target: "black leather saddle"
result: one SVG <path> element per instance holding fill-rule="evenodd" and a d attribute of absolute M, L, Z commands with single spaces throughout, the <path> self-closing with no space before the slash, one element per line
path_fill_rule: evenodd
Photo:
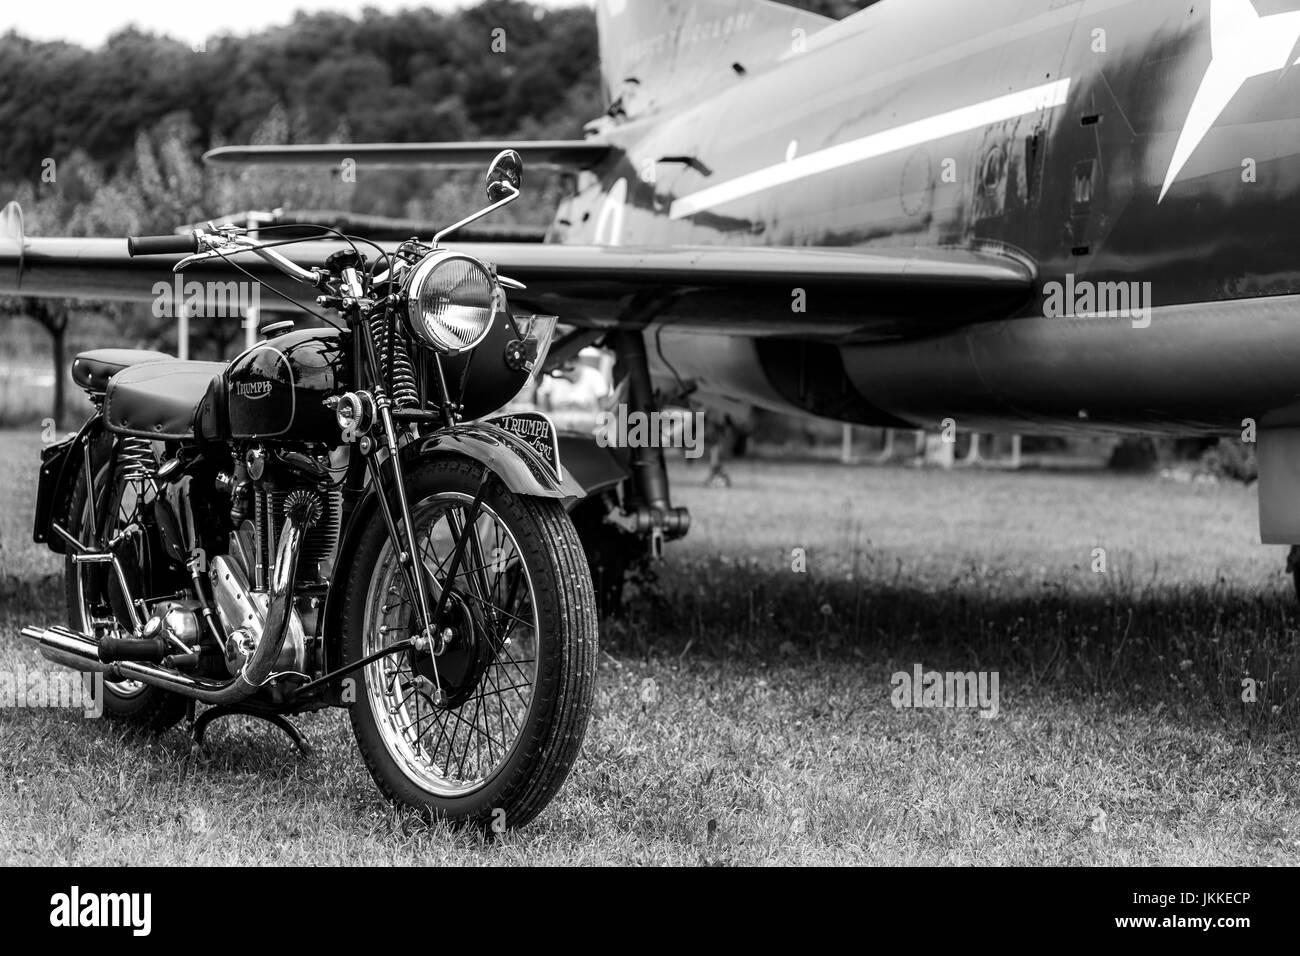
<path fill-rule="evenodd" d="M 116 433 L 162 440 L 179 440 L 194 438 L 193 424 L 197 408 L 215 377 L 220 376 L 226 368 L 226 363 L 167 359 L 132 365 L 113 375 L 107 385 L 104 413 L 108 429 Z"/>
<path fill-rule="evenodd" d="M 99 394 L 105 393 L 109 378 L 128 367 L 147 362 L 175 360 L 173 356 L 157 351 L 137 349 L 105 348 L 80 353 L 74 358 L 71 368 L 71 373 L 75 383 L 86 390 Z"/>

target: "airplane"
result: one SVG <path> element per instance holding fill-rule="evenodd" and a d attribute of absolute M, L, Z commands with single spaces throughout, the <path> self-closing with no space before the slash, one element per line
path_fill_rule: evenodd
<path fill-rule="evenodd" d="M 1300 270 L 1292 259 L 1300 229 L 1300 3 L 1292 0 L 882 0 L 839 22 L 764 0 L 597 0 L 600 58 L 608 110 L 576 141 L 222 147 L 207 154 L 213 164 L 482 166 L 501 148 L 515 146 L 528 164 L 572 170 L 575 184 L 541 243 L 480 243 L 473 250 L 528 288 L 510 293 L 514 305 L 557 316 L 572 329 L 551 352 L 553 366 L 597 342 L 615 352 L 630 411 L 656 411 L 655 384 L 710 398 L 867 426 L 994 433 L 1236 436 L 1257 443 L 1261 540 L 1300 545 Z M 24 238 L 12 228 L 0 245 L 0 293 L 144 299 L 168 258 L 130 259 L 122 239 Z M 673 505 L 661 448 L 630 448 L 617 457 L 587 441 L 565 448 L 565 464 L 623 527 L 653 552 L 689 528 L 689 514 Z M 336 248 L 324 242 L 294 246 L 294 258 L 308 266 Z"/>

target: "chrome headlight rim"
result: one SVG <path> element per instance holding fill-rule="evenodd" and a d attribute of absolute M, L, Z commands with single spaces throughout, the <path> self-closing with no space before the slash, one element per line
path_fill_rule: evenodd
<path fill-rule="evenodd" d="M 487 264 L 473 255 L 448 249 L 435 249 L 427 254 L 410 271 L 403 291 L 408 329 L 419 342 L 440 352 L 453 355 L 469 351 L 479 346 L 488 335 L 501 312 L 503 297 L 501 284 Z M 489 287 L 490 313 L 486 322 L 471 341 L 453 343 L 447 340 L 438 340 L 429 330 L 419 300 L 424 284 L 437 269 L 455 261 L 465 262 L 481 271 Z"/>

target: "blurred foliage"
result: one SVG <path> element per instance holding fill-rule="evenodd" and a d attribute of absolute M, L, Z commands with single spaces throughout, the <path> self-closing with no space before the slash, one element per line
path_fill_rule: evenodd
<path fill-rule="evenodd" d="M 356 141 L 452 140 L 513 133 L 527 121 L 570 135 L 578 134 L 596 87 L 596 39 L 593 13 L 584 7 L 546 11 L 516 0 L 489 0 L 475 7 L 447 15 L 424 9 L 385 14 L 369 8 L 356 20 L 335 13 L 297 14 L 292 22 L 243 37 L 217 36 L 196 52 L 178 41 L 129 29 L 112 36 L 101 48 L 89 50 L 61 42 L 36 42 L 9 33 L 0 38 L 0 127 L 7 131 L 0 152 L 3 177 L 38 177 L 42 160 L 83 150 L 113 173 L 133 161 L 136 135 L 179 113 L 193 150 L 252 140 L 277 109 L 287 142 L 331 140 L 343 129 Z M 493 53 L 493 30 L 505 30 L 506 51 Z"/>
<path fill-rule="evenodd" d="M 292 22 L 245 36 L 216 35 L 194 50 L 179 41 L 130 28 L 113 35 L 98 49 L 30 40 L 11 31 L 0 37 L 0 194 L 22 202 L 31 234 L 112 235 L 169 231 L 180 224 L 243 209 L 288 207 L 345 209 L 412 218 L 443 219 L 467 209 L 467 190 L 478 188 L 476 175 L 434 170 L 365 170 L 356 183 L 341 182 L 336 170 L 204 169 L 201 153 L 222 144 L 572 138 L 606 108 L 600 94 L 595 13 L 585 5 L 549 10 L 518 0 L 485 0 L 476 6 L 445 14 L 423 8 L 389 14 L 366 8 L 356 19 L 335 13 L 296 14 Z M 561 187 L 554 175 L 532 177 L 532 190 L 499 221 L 548 222 Z M 838 17 L 857 11 L 871 0 L 800 0 L 791 5 Z"/>
<path fill-rule="evenodd" d="M 1219 439 L 1213 446 L 1204 451 L 1199 458 L 1197 473 L 1210 476 L 1220 480 L 1236 481 L 1249 483 L 1258 479 L 1258 468 L 1254 443 L 1245 443 L 1236 438 Z"/>

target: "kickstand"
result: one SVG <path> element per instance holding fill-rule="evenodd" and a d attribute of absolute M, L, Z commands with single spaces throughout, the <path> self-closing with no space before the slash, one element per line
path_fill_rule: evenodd
<path fill-rule="evenodd" d="M 293 741 L 302 756 L 306 757 L 312 755 L 312 748 L 302 731 L 284 715 L 243 708 L 236 705 L 216 705 L 206 709 L 191 722 L 191 732 L 194 746 L 202 749 L 204 735 L 209 724 L 213 721 L 223 717 L 239 715 L 254 717 L 265 721 L 280 729 Z"/>

